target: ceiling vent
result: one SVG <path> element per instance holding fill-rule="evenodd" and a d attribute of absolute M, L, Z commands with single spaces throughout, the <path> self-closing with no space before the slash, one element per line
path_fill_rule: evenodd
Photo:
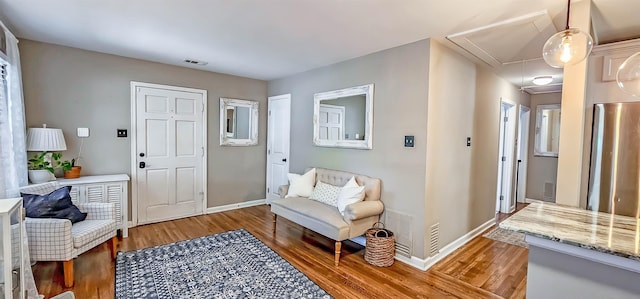
<path fill-rule="evenodd" d="M 208 63 L 209 62 L 205 62 L 189 59 L 184 59 L 184 62 L 191 64 L 198 65 L 207 65 Z"/>

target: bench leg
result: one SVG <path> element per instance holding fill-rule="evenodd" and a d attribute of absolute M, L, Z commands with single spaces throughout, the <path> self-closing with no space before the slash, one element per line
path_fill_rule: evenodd
<path fill-rule="evenodd" d="M 338 266 L 341 252 L 341 241 L 336 241 L 335 244 L 335 253 L 334 262 L 335 266 Z"/>
<path fill-rule="evenodd" d="M 63 261 L 63 266 L 64 286 L 68 288 L 73 286 L 74 282 L 74 276 L 73 259 L 71 259 L 67 261 Z"/>
<path fill-rule="evenodd" d="M 272 217 L 272 233 L 275 234 L 276 232 L 277 216 L 277 214 L 273 214 Z"/>
<path fill-rule="evenodd" d="M 112 259 L 115 259 L 117 255 L 117 250 L 118 240 L 117 236 L 113 236 L 111 240 L 109 245 L 111 253 Z"/>

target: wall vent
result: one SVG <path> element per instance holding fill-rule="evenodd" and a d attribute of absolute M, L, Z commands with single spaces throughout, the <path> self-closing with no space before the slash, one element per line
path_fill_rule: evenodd
<path fill-rule="evenodd" d="M 208 63 L 209 62 L 200 61 L 189 59 L 184 59 L 184 62 L 191 64 L 200 65 L 207 65 Z"/>
<path fill-rule="evenodd" d="M 551 182 L 545 182 L 544 184 L 543 199 L 546 201 L 554 201 L 555 195 L 555 184 Z"/>
<path fill-rule="evenodd" d="M 394 233 L 395 239 L 396 254 L 399 254 L 408 257 L 412 256 L 413 241 L 412 234 L 412 229 L 413 217 L 410 215 L 387 209 L 385 212 L 385 227 Z"/>
<path fill-rule="evenodd" d="M 439 253 L 439 223 L 435 223 L 437 224 L 432 225 L 430 229 L 429 242 L 429 256 L 434 256 Z"/>

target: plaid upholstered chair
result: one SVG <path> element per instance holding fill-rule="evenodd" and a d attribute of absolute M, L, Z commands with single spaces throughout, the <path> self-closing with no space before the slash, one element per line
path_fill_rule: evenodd
<path fill-rule="evenodd" d="M 74 202 L 81 212 L 88 214 L 84 221 L 73 223 L 67 219 L 45 218 L 26 218 L 24 224 L 26 229 L 29 245 L 29 253 L 33 261 L 63 261 L 64 285 L 69 288 L 74 284 L 73 259 L 98 245 L 110 240 L 111 257 L 115 259 L 118 240 L 116 234 L 116 211 L 113 203 L 80 203 Z M 59 188 L 58 183 L 54 181 L 20 188 L 22 193 L 35 194 L 47 194 Z"/>

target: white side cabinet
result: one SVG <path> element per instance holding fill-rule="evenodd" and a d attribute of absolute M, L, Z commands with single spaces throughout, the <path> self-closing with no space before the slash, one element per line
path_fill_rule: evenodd
<path fill-rule="evenodd" d="M 117 226 L 122 232 L 124 238 L 128 237 L 128 186 L 129 176 L 125 174 L 117 174 L 113 175 L 85 176 L 75 179 L 57 179 L 58 183 L 62 186 L 72 186 L 70 193 L 72 201 L 83 203 L 97 202 L 108 203 L 114 203 L 116 207 L 117 219 Z"/>
<path fill-rule="evenodd" d="M 22 198 L 12 198 L 10 199 L 0 199 L 0 230 L 2 233 L 2 239 L 0 260 L 2 270 L 0 274 L 0 298 L 25 298 L 23 250 L 22 219 Z"/>

